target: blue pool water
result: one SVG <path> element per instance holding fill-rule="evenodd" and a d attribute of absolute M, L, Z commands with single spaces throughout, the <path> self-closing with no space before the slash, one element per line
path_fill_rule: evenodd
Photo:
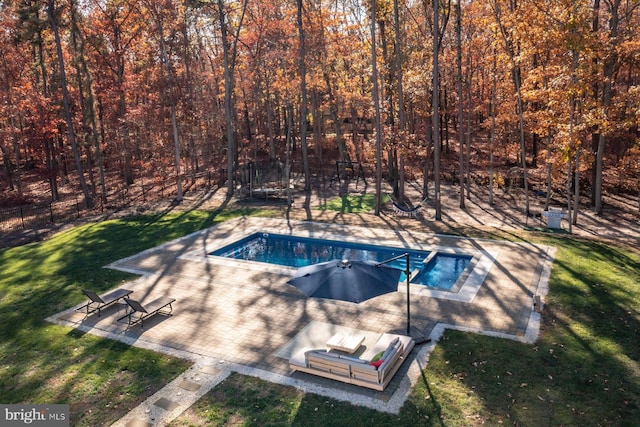
<path fill-rule="evenodd" d="M 451 289 L 472 258 L 468 255 L 438 253 L 425 263 L 431 252 L 426 251 L 412 250 L 404 248 L 396 248 L 319 239 L 263 233 L 256 233 L 210 253 L 212 255 L 242 260 L 246 260 L 293 267 L 300 267 L 327 261 L 347 259 L 352 261 L 365 260 L 381 262 L 406 253 L 410 254 L 410 269 L 413 273 L 411 283 L 442 289 Z M 388 264 L 404 271 L 406 266 L 406 260 L 402 258 Z M 400 278 L 401 282 L 406 281 L 404 272 Z"/>

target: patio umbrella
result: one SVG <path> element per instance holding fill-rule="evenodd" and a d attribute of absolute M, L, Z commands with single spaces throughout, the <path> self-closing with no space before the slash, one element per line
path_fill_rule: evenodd
<path fill-rule="evenodd" d="M 407 319 L 406 334 L 412 336 L 417 344 L 431 341 L 410 326 L 410 265 L 409 254 L 407 253 L 382 262 L 364 261 L 335 260 L 312 265 L 299 268 L 294 276 L 286 282 L 296 287 L 310 297 L 324 298 L 359 303 L 371 298 L 398 290 L 398 283 L 402 270 L 385 265 L 386 264 L 402 258 L 406 258 L 406 267 L 404 271 L 406 278 L 407 296 Z"/>
<path fill-rule="evenodd" d="M 350 261 L 346 260 L 338 261 L 334 260 L 300 268 L 288 282 L 310 297 L 340 300 L 359 303 L 374 297 L 388 293 L 397 291 L 399 279 L 402 271 L 373 261 Z"/>

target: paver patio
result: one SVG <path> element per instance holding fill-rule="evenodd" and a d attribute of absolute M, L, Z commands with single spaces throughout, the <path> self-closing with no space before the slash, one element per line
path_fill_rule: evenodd
<path fill-rule="evenodd" d="M 333 239 L 338 238 L 366 243 L 418 249 L 451 248 L 476 254 L 476 271 L 469 276 L 468 286 L 458 293 L 434 292 L 413 284 L 411 291 L 411 324 L 435 341 L 445 328 L 465 329 L 529 342 L 536 339 L 539 315 L 533 308 L 533 295 L 546 295 L 547 283 L 555 248 L 531 244 L 461 238 L 406 231 L 264 218 L 243 217 L 226 222 L 114 263 L 108 267 L 137 273 L 142 276 L 121 286 L 134 290 L 132 296 L 141 301 L 160 296 L 177 298 L 171 318 L 159 315 L 145 321 L 144 328 L 115 322 L 124 313 L 120 307 L 109 308 L 100 316 L 88 316 L 71 309 L 52 317 L 52 321 L 133 344 L 190 357 L 215 360 L 218 368 L 238 371 L 382 410 L 397 412 L 425 365 L 430 350 L 436 342 L 417 347 L 386 390 L 378 392 L 291 371 L 280 350 L 311 322 L 321 322 L 379 334 L 406 327 L 406 296 L 404 289 L 357 304 L 308 298 L 287 283 L 293 270 L 264 264 L 226 260 L 206 255 L 211 251 L 255 231 Z"/>

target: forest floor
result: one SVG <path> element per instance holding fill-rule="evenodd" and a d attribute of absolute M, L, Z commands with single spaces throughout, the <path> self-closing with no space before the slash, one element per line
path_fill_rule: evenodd
<path fill-rule="evenodd" d="M 544 207 L 545 197 L 529 193 L 530 216 L 525 215 L 526 201 L 522 189 L 515 188 L 508 192 L 498 188 L 494 192 L 494 204 L 488 204 L 488 187 L 476 185 L 472 186 L 471 196 L 465 200 L 465 209 L 460 208 L 458 185 L 442 184 L 441 208 L 442 220 L 436 221 L 432 187 L 429 199 L 425 201 L 416 218 L 401 217 L 394 212 L 391 202 L 386 202 L 381 208 L 381 214 L 377 219 L 373 213 L 348 215 L 340 212 L 327 212 L 319 209 L 326 201 L 344 194 L 358 195 L 375 193 L 374 185 L 352 181 L 339 187 L 325 185 L 325 189 L 314 189 L 309 205 L 310 209 L 304 209 L 305 198 L 300 181 L 294 186 L 292 207 L 287 209 L 286 198 L 267 198 L 256 196 L 250 199 L 245 193 L 237 192 L 231 199 L 227 200 L 225 187 L 215 187 L 186 192 L 183 202 L 178 204 L 169 196 L 151 201 L 142 201 L 128 208 L 107 210 L 99 214 L 84 214 L 71 222 L 4 234 L 0 247 L 9 247 L 42 240 L 52 233 L 70 226 L 145 213 L 179 212 L 195 209 L 215 210 L 222 207 L 231 208 L 267 208 L 291 219 L 323 221 L 357 225 L 380 222 L 380 226 L 391 226 L 401 229 L 412 229 L 447 234 L 463 234 L 492 238 L 527 230 L 533 232 L 555 231 L 546 229 L 546 219 L 540 215 Z M 634 197 L 606 194 L 603 215 L 596 215 L 593 210 L 583 204 L 580 209 L 576 226 L 572 224 L 570 235 L 568 221 L 562 220 L 563 231 L 554 230 L 568 236 L 608 241 L 640 250 L 640 202 Z M 411 180 L 405 187 L 405 199 L 415 206 L 422 201 L 421 184 Z M 552 195 L 551 206 L 566 209 L 566 199 L 559 195 Z M 391 188 L 385 185 L 382 190 L 386 193 L 391 193 Z"/>
<path fill-rule="evenodd" d="M 441 186 L 441 221 L 435 221 L 434 193 L 431 187 L 430 199 L 426 201 L 416 219 L 396 216 L 390 201 L 384 204 L 381 210 L 382 223 L 395 222 L 397 228 L 428 229 L 434 233 L 457 234 L 500 238 L 509 233 L 519 234 L 523 231 L 564 233 L 568 237 L 578 237 L 606 241 L 625 245 L 640 251 L 640 205 L 636 198 L 625 196 L 606 195 L 603 213 L 599 216 L 585 204 L 581 205 L 576 225 L 571 225 L 570 234 L 568 220 L 561 221 L 562 230 L 551 230 L 546 228 L 546 218 L 540 214 L 544 211 L 545 197 L 534 195 L 532 191 L 529 197 L 530 217 L 526 215 L 526 198 L 522 189 L 513 189 L 507 193 L 500 189 L 495 189 L 493 204 L 488 204 L 489 194 L 487 186 L 471 186 L 471 197 L 465 199 L 465 209 L 460 208 L 460 194 L 458 185 L 445 184 Z M 423 199 L 421 183 L 412 182 L 405 187 L 405 199 L 415 206 Z M 552 194 L 550 206 L 560 208 L 566 211 L 567 201 L 561 196 Z M 304 201 L 302 196 L 298 196 L 295 205 L 300 207 Z M 374 188 L 368 188 L 366 192 L 373 192 Z M 339 196 L 330 194 L 325 197 Z"/>
<path fill-rule="evenodd" d="M 221 207 L 264 208 L 279 211 L 288 218 L 360 224 L 364 215 L 369 225 L 379 221 L 387 226 L 448 234 L 470 234 L 474 236 L 499 237 L 507 233 L 522 231 L 543 231 L 547 221 L 541 214 L 544 209 L 545 197 L 539 190 L 545 189 L 546 171 L 544 166 L 530 168 L 529 217 L 526 213 L 526 198 L 522 188 L 514 186 L 509 192 L 504 184 L 494 190 L 493 204 L 488 204 L 488 172 L 491 166 L 487 144 L 479 140 L 473 143 L 473 167 L 471 194 L 465 201 L 465 209 L 460 209 L 459 190 L 456 179 L 458 155 L 454 145 L 442 155 L 446 157 L 442 170 L 441 203 L 442 221 L 435 221 L 433 182 L 430 186 L 429 198 L 417 218 L 401 218 L 395 215 L 391 202 L 384 203 L 377 221 L 372 214 L 345 215 L 317 209 L 331 199 L 346 194 L 354 195 L 375 193 L 374 164 L 365 164 L 363 171 L 368 178 L 365 184 L 362 179 L 340 182 L 332 181 L 329 176 L 315 178 L 309 203 L 310 209 L 304 209 L 305 199 L 301 174 L 296 173 L 292 193 L 294 204 L 289 208 L 281 192 L 280 198 L 248 197 L 246 192 L 238 191 L 228 200 L 226 187 L 217 185 L 226 178 L 217 171 L 201 172 L 184 181 L 184 201 L 175 204 L 175 183 L 169 178 L 152 177 L 153 171 L 138 171 L 136 183 L 125 187 L 116 171 L 108 172 L 106 178 L 109 203 L 90 210 L 81 210 L 83 203 L 75 174 L 69 174 L 64 182 L 59 183 L 60 201 L 50 208 L 57 216 L 71 219 L 14 232 L 4 232 L 2 227 L 3 211 L 27 204 L 42 204 L 47 206 L 51 198 L 47 181 L 35 171 L 25 174 L 23 197 L 17 197 L 16 192 L 4 187 L 0 188 L 0 247 L 10 247 L 44 239 L 52 232 L 68 226 L 143 213 L 182 211 L 196 209 L 214 210 Z M 628 245 L 640 251 L 640 192 L 616 194 L 605 190 L 602 214 L 597 215 L 589 205 L 588 197 L 582 197 L 576 225 L 570 225 L 566 219 L 561 222 L 567 236 L 597 239 Z M 423 200 L 422 183 L 419 179 L 423 166 L 408 159 L 406 166 L 408 180 L 405 186 L 405 200 L 409 206 L 418 204 Z M 495 174 L 503 181 L 509 176 L 514 160 L 498 149 L 495 161 Z M 640 182 L 629 177 L 620 177 L 615 175 L 605 176 L 606 189 L 637 188 Z M 550 206 L 567 210 L 567 201 L 562 189 L 552 193 Z M 323 149 L 325 159 L 338 158 L 338 154 L 330 140 Z M 392 193 L 391 187 L 384 183 L 382 191 L 387 194 Z M 321 166 L 313 164 L 313 170 L 323 170 Z M 333 163 L 326 159 L 325 166 Z"/>

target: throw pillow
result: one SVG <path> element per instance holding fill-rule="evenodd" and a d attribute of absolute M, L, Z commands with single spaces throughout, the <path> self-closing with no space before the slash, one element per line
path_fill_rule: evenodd
<path fill-rule="evenodd" d="M 371 360 L 371 362 L 373 362 L 377 361 L 383 357 L 384 351 L 381 351 L 375 355 Z"/>
<path fill-rule="evenodd" d="M 378 359 L 378 360 L 368 363 L 373 366 L 374 366 L 377 370 L 380 366 L 384 361 L 384 359 Z"/>

